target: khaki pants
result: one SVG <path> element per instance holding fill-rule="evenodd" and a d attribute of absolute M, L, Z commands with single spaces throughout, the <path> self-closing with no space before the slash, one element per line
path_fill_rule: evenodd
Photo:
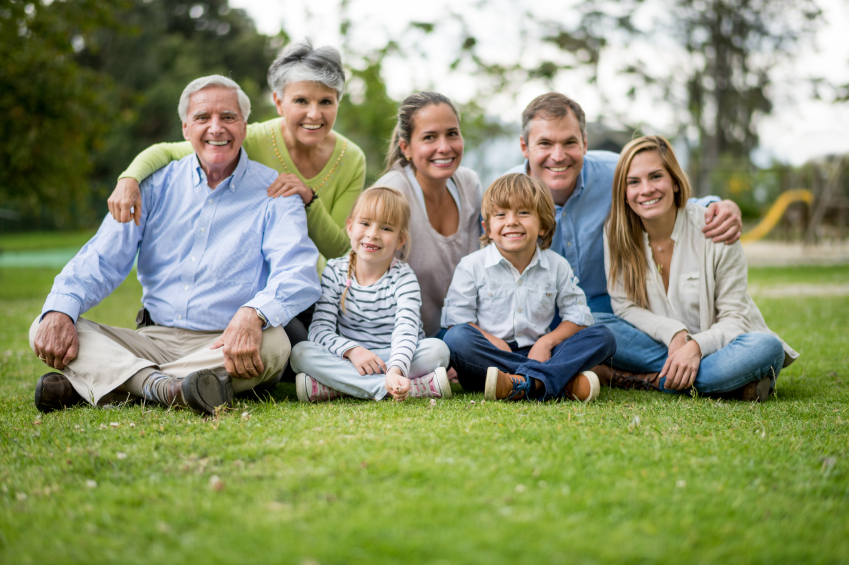
<path fill-rule="evenodd" d="M 196 331 L 159 326 L 152 326 L 136 330 L 106 326 L 79 317 L 76 326 L 79 342 L 78 356 L 66 366 L 63 372 L 77 392 L 93 405 L 97 405 L 101 398 L 117 389 L 139 373 L 146 376 L 153 370 L 158 370 L 170 376 L 181 378 L 201 369 L 212 369 L 221 376 L 225 376 L 223 348 L 213 349 L 209 347 L 224 333 L 217 331 Z M 273 379 L 286 365 L 292 347 L 282 326 L 263 330 L 260 356 L 265 370 L 260 376 L 250 379 L 232 378 L 234 393 L 252 389 L 261 383 Z M 32 349 L 40 321 L 38 316 L 30 328 L 29 341 Z"/>

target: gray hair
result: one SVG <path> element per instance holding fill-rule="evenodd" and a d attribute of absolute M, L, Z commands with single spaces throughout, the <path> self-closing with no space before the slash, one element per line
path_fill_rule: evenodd
<path fill-rule="evenodd" d="M 179 101 L 178 112 L 182 122 L 187 123 L 191 96 L 195 93 L 206 88 L 213 87 L 223 87 L 232 89 L 236 91 L 242 118 L 246 123 L 251 111 L 251 104 L 248 97 L 236 82 L 229 78 L 219 75 L 210 75 L 210 76 L 198 78 L 188 84 L 184 90 Z"/>
<path fill-rule="evenodd" d="M 322 84 L 337 91 L 337 102 L 341 102 L 345 89 L 345 76 L 339 51 L 332 47 L 327 45 L 314 49 L 309 39 L 288 45 L 282 53 L 271 65 L 268 72 L 268 83 L 273 92 L 282 98 L 286 86 L 294 82 L 307 81 Z"/>

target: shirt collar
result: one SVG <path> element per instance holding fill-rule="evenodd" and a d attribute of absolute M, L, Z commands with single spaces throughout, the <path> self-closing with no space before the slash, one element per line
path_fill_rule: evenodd
<path fill-rule="evenodd" d="M 235 191 L 240 184 L 247 172 L 248 162 L 248 158 L 244 148 L 240 148 L 237 166 L 232 175 L 223 180 L 216 188 L 223 186 L 226 188 L 229 180 L 229 188 Z M 207 180 L 206 175 L 201 166 L 196 153 L 192 155 L 192 180 L 195 187 L 202 183 L 206 184 Z"/>
<path fill-rule="evenodd" d="M 486 253 L 484 267 L 487 268 L 498 265 L 502 262 L 511 267 L 512 265 L 500 252 L 496 244 L 492 241 L 486 248 Z M 534 255 L 525 270 L 526 271 L 538 263 L 541 268 L 549 269 L 549 261 L 547 256 L 541 253 L 539 246 L 537 244 Z"/>

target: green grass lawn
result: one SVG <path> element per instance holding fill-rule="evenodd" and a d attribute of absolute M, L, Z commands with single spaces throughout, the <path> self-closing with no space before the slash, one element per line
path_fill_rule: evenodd
<path fill-rule="evenodd" d="M 778 397 L 762 405 L 605 389 L 594 405 L 482 402 L 482 396 L 462 394 L 431 407 L 426 400 L 401 403 L 345 400 L 323 405 L 298 405 L 292 385 L 283 385 L 266 401 L 243 401 L 217 420 L 205 420 L 189 412 L 137 406 L 106 410 L 84 407 L 41 416 L 32 405 L 35 380 L 46 370 L 29 350 L 26 334 L 49 289 L 56 269 L 0 269 L 0 563 L 399 563 L 848 563 L 849 551 L 849 296 L 757 300 L 768 323 L 803 356 L 779 376 Z M 751 281 L 758 284 L 849 283 L 849 267 L 751 270 Z M 87 316 L 102 322 L 130 327 L 139 304 L 140 286 L 131 279 Z"/>

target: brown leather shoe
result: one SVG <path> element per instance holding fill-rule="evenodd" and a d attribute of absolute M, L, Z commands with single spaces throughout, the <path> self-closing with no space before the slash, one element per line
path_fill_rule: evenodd
<path fill-rule="evenodd" d="M 43 413 L 47 413 L 81 404 L 86 401 L 78 394 L 69 381 L 63 374 L 53 372 L 42 375 L 37 382 L 36 386 L 34 399 L 36 408 Z"/>
<path fill-rule="evenodd" d="M 751 382 L 737 390 L 729 393 L 729 397 L 751 402 L 765 402 L 768 398 L 774 392 L 771 388 L 771 380 L 768 376 L 756 381 Z"/>
<path fill-rule="evenodd" d="M 600 383 L 606 386 L 627 389 L 660 390 L 659 381 L 659 373 L 636 374 L 623 371 L 603 365 L 599 365 L 592 369 L 598 376 Z"/>
<path fill-rule="evenodd" d="M 590 402 L 599 396 L 600 390 L 600 380 L 596 373 L 592 371 L 583 371 L 569 381 L 564 388 L 564 395 L 568 398 L 586 403 Z"/>

